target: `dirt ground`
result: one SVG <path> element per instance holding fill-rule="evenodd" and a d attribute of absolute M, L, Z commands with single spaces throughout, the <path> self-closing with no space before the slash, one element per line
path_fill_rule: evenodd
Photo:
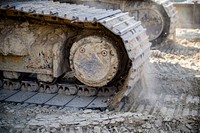
<path fill-rule="evenodd" d="M 171 41 L 167 40 L 158 47 L 151 50 L 152 55 L 151 56 L 149 65 L 145 73 L 145 86 L 148 86 L 143 93 L 139 95 L 130 112 L 125 112 L 90 110 L 81 110 L 65 108 L 59 108 L 44 106 L 39 106 L 23 104 L 16 104 L 0 103 L 0 133 L 8 132 L 15 133 L 39 132 L 48 133 L 48 132 L 63 133 L 67 132 L 74 133 L 83 133 L 87 132 L 92 133 L 111 133 L 148 132 L 152 133 L 175 132 L 200 132 L 200 29 L 177 29 L 177 36 L 176 41 Z"/>

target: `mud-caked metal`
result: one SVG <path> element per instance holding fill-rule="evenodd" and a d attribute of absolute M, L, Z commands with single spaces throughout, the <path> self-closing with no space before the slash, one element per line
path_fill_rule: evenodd
<path fill-rule="evenodd" d="M 113 45 L 107 41 L 102 38 L 101 38 L 94 36 L 89 36 L 91 37 L 84 38 L 80 40 L 74 44 L 73 45 L 70 51 L 70 62 L 71 68 L 75 73 L 75 77 L 88 86 L 99 87 L 106 85 L 107 83 L 113 79 L 116 74 L 118 70 L 118 65 L 119 61 L 118 57 L 117 52 Z"/>
<path fill-rule="evenodd" d="M 151 41 L 153 45 L 159 44 L 164 40 L 167 38 L 172 39 L 176 38 L 175 37 L 175 31 L 177 19 L 177 12 L 173 4 L 170 0 L 53 0 L 55 1 L 59 1 L 64 3 L 68 3 L 85 4 L 93 7 L 100 8 L 104 8 L 109 10 L 112 9 L 119 9 L 125 12 L 129 12 L 130 16 L 134 16 L 135 19 L 142 22 L 142 26 L 144 26 L 147 30 L 147 35 L 149 36 L 149 40 Z"/>
<path fill-rule="evenodd" d="M 103 101 L 109 101 L 106 105 L 113 109 L 117 108 L 126 103 L 123 99 L 132 99 L 132 95 L 135 91 L 133 86 L 141 79 L 143 68 L 150 55 L 150 43 L 146 34 L 146 30 L 142 27 L 141 23 L 129 16 L 128 13 L 124 13 L 120 10 L 113 10 L 99 9 L 82 5 L 70 4 L 48 1 L 31 1 L 27 2 L 17 2 L 1 3 L 0 12 L 1 21 L 0 22 L 0 41 L 0 69 L 3 76 L 3 88 L 6 90 L 12 89 L 17 90 L 17 96 L 11 100 L 15 102 L 13 99 L 18 98 L 18 94 L 24 94 L 26 101 L 18 100 L 17 101 L 40 104 L 44 104 L 53 98 L 64 94 L 66 98 L 69 95 L 75 95 L 75 97 L 69 97 L 75 100 L 82 99 L 86 99 L 78 96 L 90 96 L 88 103 L 85 100 L 85 107 L 95 100 L 99 103 L 103 103 L 97 101 L 98 97 L 103 96 Z M 22 91 L 32 91 L 31 95 L 27 94 Z M 74 107 L 83 106 L 80 104 L 73 104 Z M 8 93 L 13 91 L 1 91 Z"/>

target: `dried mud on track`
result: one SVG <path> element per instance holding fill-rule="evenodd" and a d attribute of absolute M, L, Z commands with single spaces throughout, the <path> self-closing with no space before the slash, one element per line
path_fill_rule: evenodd
<path fill-rule="evenodd" d="M 93 132 L 98 133 L 102 132 L 107 133 L 120 132 L 150 132 L 154 133 L 159 132 L 200 132 L 200 29 L 193 30 L 187 29 L 177 29 L 177 38 L 176 42 L 170 41 L 166 41 L 159 47 L 152 51 L 152 55 L 149 66 L 146 71 L 145 80 L 145 90 L 137 98 L 132 108 L 131 112 L 100 111 L 96 110 L 81 110 L 65 108 L 57 108 L 45 106 L 39 106 L 23 104 L 16 104 L 0 103 L 0 132 L 72 132 L 83 133 L 88 132 L 92 133 Z"/>

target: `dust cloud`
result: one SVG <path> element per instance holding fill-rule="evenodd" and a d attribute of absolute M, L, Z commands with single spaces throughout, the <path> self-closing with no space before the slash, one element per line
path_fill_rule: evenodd
<path fill-rule="evenodd" d="M 159 81 L 157 80 L 159 79 L 156 79 L 154 74 L 155 70 L 154 65 L 152 63 L 148 62 L 146 62 L 143 68 L 142 77 L 141 83 L 143 90 L 142 88 L 141 96 L 142 94 L 141 98 L 149 101 L 151 103 L 149 104 L 154 104 L 156 102 L 157 98 L 156 92 L 160 85 Z"/>

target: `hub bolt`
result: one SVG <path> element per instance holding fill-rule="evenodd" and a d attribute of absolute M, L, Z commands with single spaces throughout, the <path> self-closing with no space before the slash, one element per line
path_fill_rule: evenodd
<path fill-rule="evenodd" d="M 104 50 L 100 53 L 104 56 L 107 56 L 107 52 L 108 51 Z"/>
<path fill-rule="evenodd" d="M 82 47 L 79 49 L 80 53 L 84 53 L 85 52 L 85 48 Z"/>

